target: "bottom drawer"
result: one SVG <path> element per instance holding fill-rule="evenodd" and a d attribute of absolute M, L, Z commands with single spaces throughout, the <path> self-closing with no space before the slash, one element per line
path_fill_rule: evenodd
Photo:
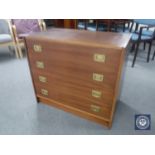
<path fill-rule="evenodd" d="M 50 99 L 54 100 L 62 104 L 64 104 L 78 109 L 95 115 L 103 117 L 108 120 L 110 119 L 111 108 L 109 107 L 105 107 L 104 104 L 102 106 L 96 103 L 91 100 L 85 99 L 79 96 L 76 96 L 76 94 L 70 94 L 66 92 L 68 91 L 64 92 L 58 91 L 54 91 L 53 89 L 49 88 L 45 88 L 39 85 L 37 85 L 36 89 L 37 95 L 49 98 Z"/>
<path fill-rule="evenodd" d="M 111 128 L 112 122 L 112 120 L 109 120 L 103 117 L 102 117 L 89 113 L 76 108 L 69 106 L 66 105 L 51 99 L 41 96 L 37 95 L 37 101 L 42 103 L 45 104 L 49 105 L 64 111 L 69 112 L 80 117 L 87 119 L 91 121 L 93 121 L 100 124 L 105 126 L 109 128 Z"/>

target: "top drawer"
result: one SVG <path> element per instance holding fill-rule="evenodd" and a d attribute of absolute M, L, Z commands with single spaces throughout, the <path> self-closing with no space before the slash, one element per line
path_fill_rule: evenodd
<path fill-rule="evenodd" d="M 68 45 L 60 43 L 55 43 L 47 41 L 39 42 L 38 41 L 34 42 L 27 41 L 27 44 L 29 55 L 32 59 L 36 59 L 40 60 L 41 59 L 45 61 L 50 61 L 56 64 L 56 63 L 63 64 L 64 68 L 66 64 L 71 66 L 73 64 L 80 68 L 84 68 L 88 69 L 92 68 L 92 70 L 97 68 L 102 71 L 109 72 L 117 73 L 120 61 L 121 52 L 123 51 L 116 49 L 115 49 L 90 47 L 74 45 Z"/>

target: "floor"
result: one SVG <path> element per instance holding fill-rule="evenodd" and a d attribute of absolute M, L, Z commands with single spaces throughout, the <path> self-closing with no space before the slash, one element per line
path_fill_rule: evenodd
<path fill-rule="evenodd" d="M 34 135 L 39 134 L 87 134 L 94 135 L 125 134 L 155 134 L 155 61 L 150 61 L 150 63 L 146 63 L 146 52 L 142 51 L 139 54 L 134 68 L 131 68 L 131 62 L 133 58 L 132 54 L 129 55 L 127 64 L 126 65 L 126 69 L 124 83 L 120 100 L 117 105 L 112 128 L 110 130 L 103 126 L 87 120 L 78 117 L 55 108 L 42 104 L 43 103 L 37 104 L 36 102 L 31 80 L 29 69 L 26 56 L 24 59 L 19 60 L 14 57 L 7 48 L 0 48 L 0 134 L 25 134 L 23 135 L 32 134 Z M 145 131 L 136 131 L 134 128 L 134 118 L 135 114 L 151 114 L 151 130 Z"/>

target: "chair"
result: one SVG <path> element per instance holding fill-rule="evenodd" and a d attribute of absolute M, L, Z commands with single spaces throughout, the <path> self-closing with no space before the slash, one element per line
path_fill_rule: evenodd
<path fill-rule="evenodd" d="M 150 36 L 153 34 L 153 31 L 152 31 L 148 29 L 142 33 L 145 35 Z M 155 56 L 155 49 L 152 57 L 152 60 L 154 60 Z M 153 39 L 154 41 L 155 39 L 155 35 Z M 144 50 L 145 48 L 145 42 L 144 44 Z"/>
<path fill-rule="evenodd" d="M 11 20 L 12 22 L 12 28 L 15 35 L 15 39 L 19 53 L 20 58 L 24 57 L 23 56 L 22 49 L 23 45 L 25 48 L 24 41 L 24 37 L 25 37 L 32 33 L 46 30 L 46 25 L 44 21 L 43 20 L 31 19 L 13 19 Z"/>
<path fill-rule="evenodd" d="M 132 67 L 134 67 L 137 56 L 140 43 L 144 43 L 144 44 L 148 43 L 149 45 L 148 53 L 147 58 L 147 62 L 149 62 L 150 58 L 151 49 L 153 40 L 155 35 L 155 31 L 153 31 L 152 35 L 147 35 L 142 33 L 147 30 L 148 32 L 149 28 L 153 28 L 154 30 L 155 26 L 140 26 L 140 30 L 138 31 L 136 30 L 138 30 L 137 26 L 134 32 L 132 34 L 131 42 L 133 43 L 132 47 L 132 51 L 134 46 L 135 47 L 136 46 L 135 50 L 134 59 L 133 57 Z"/>
<path fill-rule="evenodd" d="M 87 30 L 88 19 L 77 19 L 76 25 L 77 23 L 76 28 L 78 29 L 82 29 Z"/>
<path fill-rule="evenodd" d="M 133 20 L 129 19 L 113 19 L 111 23 L 112 29 L 114 32 L 129 32 L 127 33 L 131 32 L 131 30 L 133 26 Z"/>
<path fill-rule="evenodd" d="M 90 19 L 86 21 L 87 26 L 86 24 L 87 28 L 86 29 L 90 31 L 96 31 L 97 29 L 97 24 L 96 20 Z"/>
<path fill-rule="evenodd" d="M 126 28 L 126 24 L 128 24 L 128 28 L 129 26 L 130 20 L 126 19 L 98 19 L 96 20 L 97 24 L 97 32 L 98 30 L 101 31 L 111 31 L 118 32 L 118 29 L 120 32 L 120 30 L 124 32 Z"/>
<path fill-rule="evenodd" d="M 19 56 L 15 41 L 15 38 L 13 32 L 11 28 L 11 24 L 9 20 L 0 19 L 0 46 L 9 46 L 7 47 L 13 46 L 15 50 L 16 57 L 19 58 Z"/>
<path fill-rule="evenodd" d="M 96 20 L 97 29 L 96 27 L 97 31 L 111 31 L 111 20 L 109 19 L 96 19 Z"/>
<path fill-rule="evenodd" d="M 79 29 L 87 30 L 92 31 L 96 31 L 97 27 L 96 22 L 96 20 L 92 19 L 77 19 L 76 22 L 76 28 Z"/>
<path fill-rule="evenodd" d="M 148 29 L 142 32 L 144 35 L 151 36 L 153 33 L 153 31 Z M 152 57 L 152 60 L 154 60 L 155 56 L 155 49 Z M 144 44 L 144 50 L 145 48 L 145 42 Z M 155 40 L 155 35 L 154 38 L 153 40 Z"/>

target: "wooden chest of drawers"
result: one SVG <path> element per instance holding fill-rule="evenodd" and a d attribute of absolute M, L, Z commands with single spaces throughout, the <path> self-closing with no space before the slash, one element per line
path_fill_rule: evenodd
<path fill-rule="evenodd" d="M 28 52 L 28 57 L 30 69 L 37 100 L 38 102 L 42 102 L 59 108 L 77 115 L 102 124 L 110 128 L 111 126 L 116 103 L 120 90 L 120 84 L 125 56 L 126 51 L 125 51 L 130 39 L 130 34 L 123 34 L 107 32 L 94 32 L 78 30 L 60 29 L 52 29 L 45 32 L 40 32 L 29 36 L 25 38 L 25 41 Z"/>

